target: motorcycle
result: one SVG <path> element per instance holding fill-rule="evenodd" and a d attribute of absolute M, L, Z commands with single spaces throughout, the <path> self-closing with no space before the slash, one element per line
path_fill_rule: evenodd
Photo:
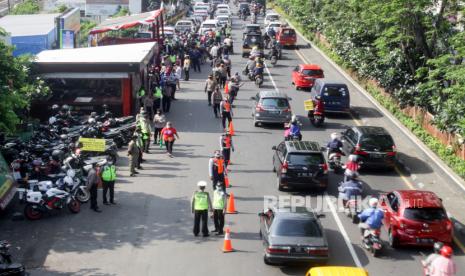
<path fill-rule="evenodd" d="M 316 127 L 319 127 L 323 125 L 325 118 L 324 114 L 320 112 L 311 110 L 310 112 L 309 110 L 308 116 L 311 123 L 313 125 Z"/>
<path fill-rule="evenodd" d="M 345 154 L 339 151 L 333 152 L 329 152 L 329 149 L 328 151 L 328 162 L 330 169 L 331 169 L 337 174 L 344 172 L 343 165 L 341 158 Z"/>
<path fill-rule="evenodd" d="M 378 257 L 380 252 L 382 248 L 382 242 L 380 238 L 381 230 L 379 229 L 366 229 L 364 233 L 364 237 L 362 241 L 362 244 L 364 248 L 370 252 L 373 256 L 374 257 Z"/>
<path fill-rule="evenodd" d="M 278 59 L 276 54 L 272 54 L 270 58 L 270 62 L 274 67 L 277 63 L 277 61 Z"/>
<path fill-rule="evenodd" d="M 0 275 L 5 276 L 21 276 L 26 275 L 26 271 L 25 266 L 19 263 L 13 263 L 9 249 L 12 246 L 6 241 L 0 241 Z"/>
<path fill-rule="evenodd" d="M 302 139 L 302 135 L 300 131 L 300 129 L 298 133 L 292 134 L 290 132 L 290 124 L 285 124 L 284 139 L 286 141 L 301 141 Z M 298 121 L 299 127 L 301 126 L 301 125 Z"/>
<path fill-rule="evenodd" d="M 85 184 L 85 179 L 78 177 L 73 169 L 68 169 L 66 175 L 62 178 L 58 179 L 55 184 L 60 190 L 64 190 L 72 195 L 81 203 L 87 203 L 90 199 L 90 193 Z"/>
<path fill-rule="evenodd" d="M 27 190 L 26 201 L 27 203 L 24 209 L 24 216 L 30 220 L 38 220 L 42 218 L 44 214 L 49 213 L 55 210 L 63 210 L 66 206 L 71 213 L 75 214 L 80 212 L 80 202 L 71 194 L 65 191 L 53 187 L 49 189 L 43 194 L 41 191 Z"/>

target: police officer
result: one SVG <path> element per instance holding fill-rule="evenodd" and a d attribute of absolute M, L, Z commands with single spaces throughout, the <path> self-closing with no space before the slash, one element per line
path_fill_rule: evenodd
<path fill-rule="evenodd" d="M 102 171 L 101 178 L 102 176 L 103 192 L 103 204 L 105 205 L 116 204 L 114 201 L 114 186 L 116 178 L 116 167 L 113 163 L 111 159 L 108 159 L 106 164 L 103 166 Z M 108 203 L 107 198 L 108 190 L 110 199 Z"/>
<path fill-rule="evenodd" d="M 212 206 L 210 198 L 209 193 L 204 190 L 207 184 L 205 181 L 199 181 L 197 184 L 199 190 L 195 191 L 192 197 L 191 204 L 191 209 L 194 216 L 194 226 L 193 230 L 194 236 L 198 236 L 200 229 L 200 220 L 202 220 L 202 231 L 203 237 L 209 237 L 208 224 L 208 210 L 212 211 Z"/>
<path fill-rule="evenodd" d="M 222 187 L 222 189 L 225 193 L 225 185 L 224 185 L 226 169 L 225 163 L 223 158 L 221 155 L 220 151 L 215 151 L 214 157 L 210 158 L 209 163 L 209 174 L 211 181 L 212 179 L 213 190 L 215 190 L 217 185 L 223 186 Z"/>
<path fill-rule="evenodd" d="M 139 173 L 134 169 L 138 166 L 139 162 L 139 156 L 140 152 L 136 142 L 138 138 L 138 136 L 137 135 L 133 135 L 131 140 L 128 145 L 128 152 L 130 171 L 130 175 L 131 177 L 135 176 L 135 174 Z"/>
<path fill-rule="evenodd" d="M 97 170 L 100 168 L 101 164 L 99 163 L 94 163 L 92 169 L 88 172 L 87 183 L 87 187 L 90 192 L 90 208 L 96 212 L 100 212 L 102 211 L 98 208 L 97 201 L 97 195 L 98 191 L 97 191 L 99 180 L 100 182 L 99 176 Z"/>
<path fill-rule="evenodd" d="M 216 188 L 213 193 L 213 217 L 215 228 L 216 229 L 212 232 L 217 232 L 216 235 L 221 235 L 223 234 L 224 222 L 226 207 L 226 199 L 227 197 L 223 190 L 222 191 L 221 185 L 217 185 Z"/>
<path fill-rule="evenodd" d="M 220 114 L 221 114 L 223 130 L 226 131 L 226 120 L 228 120 L 228 126 L 232 121 L 232 119 L 233 113 L 231 104 L 229 100 L 229 96 L 227 94 L 224 99 L 220 104 Z"/>
<path fill-rule="evenodd" d="M 228 130 L 226 133 L 222 134 L 222 135 L 220 138 L 220 146 L 225 163 L 225 167 L 227 167 L 230 163 L 231 150 L 234 151 L 234 146 L 232 141 L 232 137 L 229 132 Z"/>
<path fill-rule="evenodd" d="M 149 123 L 146 117 L 147 114 L 146 111 L 142 111 L 141 114 L 141 115 L 138 120 L 138 126 L 140 126 L 142 142 L 142 151 L 149 154 L 150 137 L 151 136 L 150 127 Z"/>

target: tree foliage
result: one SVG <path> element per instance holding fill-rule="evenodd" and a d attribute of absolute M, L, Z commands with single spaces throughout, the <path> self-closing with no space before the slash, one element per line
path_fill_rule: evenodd
<path fill-rule="evenodd" d="M 306 32 L 322 32 L 332 47 L 332 50 L 341 57 L 345 65 L 357 71 L 361 77 L 375 80 L 396 98 L 402 106 L 415 105 L 425 108 L 435 116 L 434 121 L 439 129 L 455 132 L 465 135 L 465 59 L 465 34 L 463 30 L 463 23 L 457 20 L 463 13 L 459 0 L 391 0 L 387 1 L 371 0 L 274 0 L 280 7 L 304 27 Z"/>
<path fill-rule="evenodd" d="M 38 1 L 36 0 L 26 0 L 22 2 L 15 5 L 13 9 L 12 9 L 10 13 L 15 15 L 28 14 L 35 14 L 39 13 L 40 9 L 40 6 Z"/>
<path fill-rule="evenodd" d="M 0 39 L 0 72 L 2 72 L 0 75 L 0 131 L 10 133 L 14 132 L 17 126 L 27 115 L 27 110 L 31 101 L 38 96 L 44 95 L 50 91 L 41 79 L 32 77 L 30 73 L 31 57 L 29 56 L 13 57 L 12 53 L 13 51 L 12 47 L 5 45 Z M 6 34 L 0 28 L 0 36 Z"/>

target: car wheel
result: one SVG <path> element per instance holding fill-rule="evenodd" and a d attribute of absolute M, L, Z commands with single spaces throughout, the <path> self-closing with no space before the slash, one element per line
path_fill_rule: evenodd
<path fill-rule="evenodd" d="M 277 187 L 279 191 L 284 191 L 284 187 L 281 185 L 281 181 L 279 175 L 277 177 Z"/>
<path fill-rule="evenodd" d="M 388 235 L 389 245 L 393 248 L 398 248 L 399 244 L 398 239 L 394 236 L 392 232 L 394 231 L 391 229 L 390 228 Z"/>
<path fill-rule="evenodd" d="M 259 126 L 259 122 L 254 121 L 254 126 L 257 127 Z"/>
<path fill-rule="evenodd" d="M 268 259 L 265 254 L 263 258 L 265 264 L 267 265 L 271 265 L 272 264 Z"/>

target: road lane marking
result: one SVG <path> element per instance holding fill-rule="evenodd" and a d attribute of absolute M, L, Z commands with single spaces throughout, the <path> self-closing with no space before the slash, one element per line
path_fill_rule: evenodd
<path fill-rule="evenodd" d="M 353 260 L 357 267 L 362 267 L 362 265 L 356 253 L 353 245 L 338 215 L 337 214 L 336 209 L 334 205 L 329 198 L 328 194 L 326 192 L 325 194 L 325 198 L 328 205 L 337 225 L 341 234 L 342 235 L 347 247 L 348 248 Z"/>
<path fill-rule="evenodd" d="M 394 168 L 396 172 L 400 177 L 406 186 L 411 190 L 416 190 L 415 186 L 414 185 L 402 172 L 398 167 L 399 166 L 395 166 Z M 463 254 L 464 252 L 465 254 L 465 246 L 459 239 L 458 240 L 454 234 L 453 236 L 453 240 L 455 244 L 459 247 Z M 308 63 L 308 61 L 303 54 L 299 50 L 295 49 L 295 51 L 299 58 L 304 62 Z M 359 119 L 355 118 L 353 114 L 349 113 L 351 117 L 351 118 L 355 123 L 358 127 L 364 125 L 360 121 Z"/>
<path fill-rule="evenodd" d="M 272 76 L 270 71 L 269 70 L 267 64 L 266 66 L 266 62 L 263 63 L 266 71 L 276 91 L 279 92 L 279 90 Z"/>

